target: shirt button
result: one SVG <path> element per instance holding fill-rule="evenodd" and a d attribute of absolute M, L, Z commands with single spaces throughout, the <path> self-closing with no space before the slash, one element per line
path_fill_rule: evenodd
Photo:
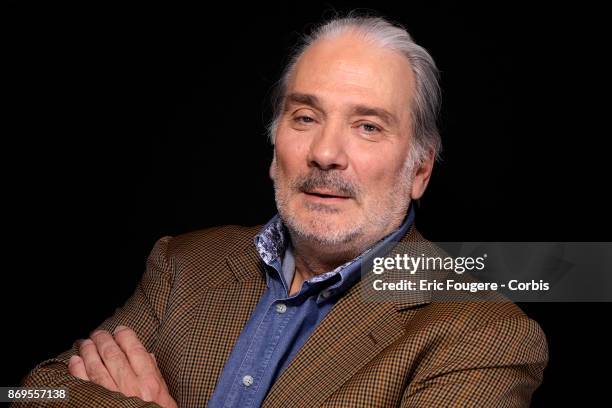
<path fill-rule="evenodd" d="M 330 290 L 325 290 L 321 292 L 321 296 L 325 299 L 327 299 L 332 296 L 332 291 Z"/>
<path fill-rule="evenodd" d="M 253 384 L 253 377 L 249 375 L 245 375 L 242 380 L 243 384 L 248 387 L 249 386 Z"/>
<path fill-rule="evenodd" d="M 276 305 L 276 311 L 281 314 L 286 312 L 287 308 L 286 304 L 280 303 Z"/>

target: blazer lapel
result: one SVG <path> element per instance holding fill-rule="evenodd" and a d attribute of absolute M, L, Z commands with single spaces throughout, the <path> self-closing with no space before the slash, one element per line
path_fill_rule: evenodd
<path fill-rule="evenodd" d="M 363 285 L 370 285 L 374 277 L 370 272 L 350 289 L 345 294 L 335 305 L 323 321 L 315 330 L 290 364 L 274 384 L 262 406 L 268 408 L 295 406 L 319 406 L 332 394 L 381 351 L 403 335 L 405 323 L 399 311 L 429 302 L 427 294 L 417 294 L 404 301 L 376 302 L 365 302 L 361 293 Z M 412 227 L 402 240 L 403 248 L 416 256 L 419 246 L 409 244 L 422 240 L 422 236 Z M 392 250 L 390 256 L 396 251 Z"/>
<path fill-rule="evenodd" d="M 205 405 L 212 395 L 217 381 L 239 335 L 263 293 L 265 289 L 264 271 L 253 248 L 238 252 L 235 256 L 229 257 L 217 267 L 208 272 L 222 276 L 220 284 L 210 288 L 204 288 L 196 298 L 199 304 L 195 305 L 184 350 L 182 354 L 181 369 L 181 390 L 180 403 L 181 407 L 200 407 Z"/>

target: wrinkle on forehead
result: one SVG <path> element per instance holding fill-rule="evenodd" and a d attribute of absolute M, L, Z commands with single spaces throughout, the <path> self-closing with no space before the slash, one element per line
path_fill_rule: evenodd
<path fill-rule="evenodd" d="M 308 48 L 299 59 L 289 83 L 289 89 L 332 97 L 336 100 L 347 98 L 363 98 L 365 102 L 370 102 L 394 112 L 399 115 L 406 111 L 414 89 L 414 75 L 409 63 L 405 57 L 391 50 L 383 48 L 352 34 L 344 34 L 337 37 L 319 40 Z"/>

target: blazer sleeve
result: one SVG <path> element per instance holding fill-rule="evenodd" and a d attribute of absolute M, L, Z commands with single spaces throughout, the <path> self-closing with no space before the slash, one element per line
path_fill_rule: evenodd
<path fill-rule="evenodd" d="M 544 369 L 548 360 L 548 348 L 546 338 L 539 325 L 533 320 L 524 315 L 520 315 L 491 322 L 462 336 L 435 354 L 425 370 L 417 375 L 405 391 L 401 404 L 402 408 L 427 406 L 464 407 L 529 407 L 532 394 L 542 381 Z"/>
<path fill-rule="evenodd" d="M 113 316 L 105 320 L 97 329 L 112 331 L 119 325 L 124 325 L 133 329 L 148 350 L 152 351 L 169 297 L 173 279 L 173 267 L 168 255 L 168 248 L 172 239 L 171 237 L 163 237 L 157 241 L 147 259 L 145 272 L 132 295 L 121 308 L 118 308 Z M 43 362 L 34 368 L 22 381 L 22 387 L 59 387 L 68 389 L 69 395 L 68 400 L 60 404 L 56 402 L 41 402 L 15 403 L 13 407 L 42 407 L 47 406 L 60 407 L 126 407 L 159 407 L 156 403 L 146 402 L 135 397 L 127 397 L 120 393 L 110 391 L 99 385 L 79 379 L 69 374 L 68 367 L 68 361 L 72 355 L 78 354 L 78 346 L 76 340 L 71 349 L 56 357 Z"/>

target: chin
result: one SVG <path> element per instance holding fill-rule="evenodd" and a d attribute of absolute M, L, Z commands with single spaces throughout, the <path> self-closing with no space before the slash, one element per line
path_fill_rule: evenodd
<path fill-rule="evenodd" d="M 290 228 L 298 235 L 304 239 L 326 245 L 332 245 L 347 244 L 352 242 L 357 238 L 362 235 L 363 229 L 359 224 L 351 221 L 350 217 L 344 215 L 313 211 L 306 211 L 295 217 L 291 217 L 287 220 Z"/>

